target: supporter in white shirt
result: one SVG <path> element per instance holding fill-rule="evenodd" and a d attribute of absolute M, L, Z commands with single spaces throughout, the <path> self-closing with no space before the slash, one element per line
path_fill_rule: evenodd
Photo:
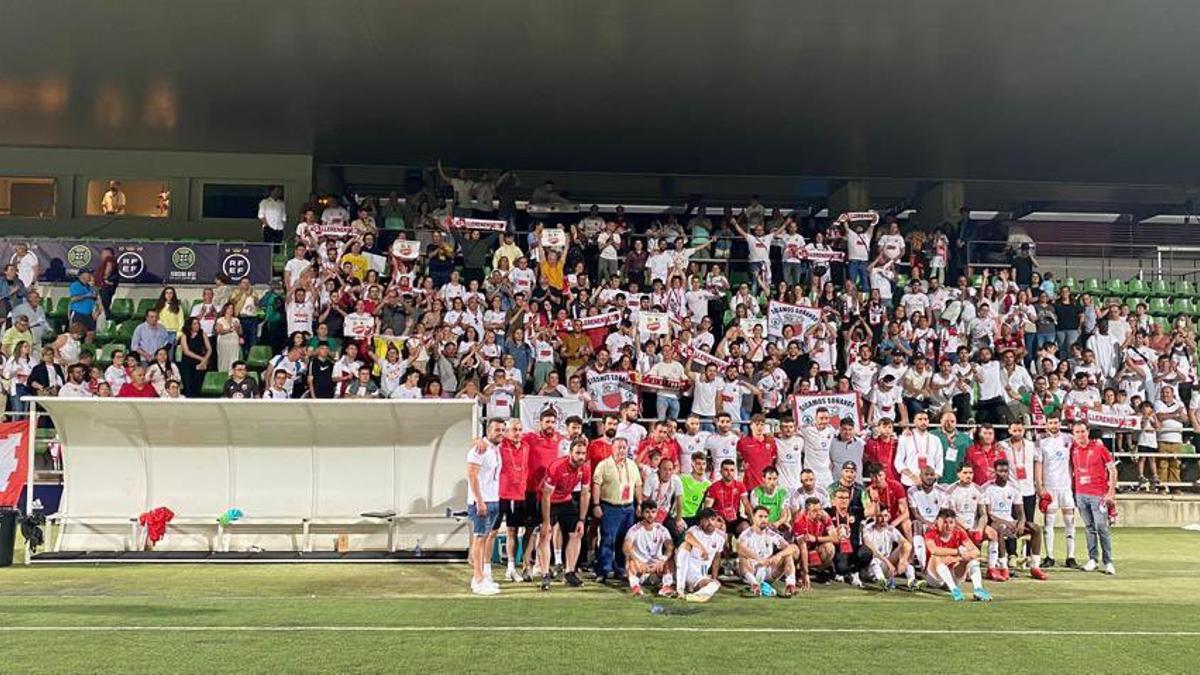
<path fill-rule="evenodd" d="M 894 461 L 894 467 L 900 475 L 902 484 L 910 488 L 920 484 L 921 470 L 928 466 L 932 468 L 939 477 L 943 472 L 944 448 L 939 438 L 928 431 L 929 421 L 928 414 L 924 411 L 918 411 L 914 416 L 912 429 L 905 430 L 900 436 Z"/>
<path fill-rule="evenodd" d="M 259 202 L 257 216 L 264 230 L 264 235 L 269 229 L 273 241 L 281 241 L 286 221 L 286 210 L 281 191 L 279 187 L 272 187 L 268 196 Z"/>

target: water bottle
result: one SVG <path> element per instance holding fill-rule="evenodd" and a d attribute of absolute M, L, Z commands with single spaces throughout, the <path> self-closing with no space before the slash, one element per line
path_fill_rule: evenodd
<path fill-rule="evenodd" d="M 413 556 L 416 558 L 421 558 L 423 555 L 423 550 L 419 543 L 418 543 L 413 550 Z"/>
<path fill-rule="evenodd" d="M 653 614 L 659 615 L 665 613 L 665 608 L 660 604 L 655 603 L 651 606 L 650 611 Z"/>

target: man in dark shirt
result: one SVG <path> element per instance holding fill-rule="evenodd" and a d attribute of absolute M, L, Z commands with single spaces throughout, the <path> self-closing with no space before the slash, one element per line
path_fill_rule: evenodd
<path fill-rule="evenodd" d="M 248 377 L 246 363 L 240 360 L 233 363 L 230 372 L 230 377 L 223 385 L 222 398 L 239 399 L 256 397 L 256 384 L 254 380 Z"/>
<path fill-rule="evenodd" d="M 334 361 L 330 357 L 328 345 L 323 343 L 318 348 L 316 353 L 310 361 L 308 370 L 309 376 L 309 387 L 314 399 L 331 399 L 335 397 L 336 387 L 333 378 Z"/>
<path fill-rule="evenodd" d="M 1071 292 L 1065 288 L 1060 291 L 1059 299 L 1054 305 L 1057 324 L 1056 336 L 1060 354 L 1070 354 L 1069 347 L 1079 340 L 1079 329 L 1082 317 L 1081 309 L 1071 296 Z"/>
<path fill-rule="evenodd" d="M 1012 265 L 1016 272 L 1015 280 L 1019 287 L 1023 289 L 1029 288 L 1032 282 L 1032 275 L 1034 271 L 1038 266 L 1037 260 L 1032 254 L 1031 248 L 1029 243 L 1022 243 L 1017 253 L 1013 256 Z"/>

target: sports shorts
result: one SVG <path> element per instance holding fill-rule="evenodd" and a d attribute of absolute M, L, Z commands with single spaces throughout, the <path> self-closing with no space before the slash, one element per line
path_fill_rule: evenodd
<path fill-rule="evenodd" d="M 498 514 L 494 524 L 494 529 L 500 529 L 502 520 L 509 528 L 532 527 L 537 524 L 536 511 L 531 511 L 528 506 L 528 499 L 518 500 L 500 499 L 498 507 Z"/>
<path fill-rule="evenodd" d="M 580 516 L 577 503 L 573 500 L 564 502 L 551 504 L 551 508 L 550 519 L 551 525 L 558 525 L 564 534 L 569 534 L 574 531 L 580 519 Z"/>
<path fill-rule="evenodd" d="M 1072 488 L 1047 488 L 1047 492 L 1051 495 L 1051 500 L 1047 510 L 1068 509 L 1075 510 L 1075 500 Z"/>

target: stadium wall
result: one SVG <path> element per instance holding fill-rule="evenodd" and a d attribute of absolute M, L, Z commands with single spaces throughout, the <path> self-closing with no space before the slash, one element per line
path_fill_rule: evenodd
<path fill-rule="evenodd" d="M 387 550 L 387 524 L 363 512 L 395 511 L 395 542 L 398 549 L 461 550 L 467 548 L 468 526 L 445 516 L 446 509 L 462 510 L 466 503 L 465 456 L 477 428 L 477 409 L 470 401 L 168 400 L 34 398 L 52 418 L 63 442 L 64 493 L 59 515 L 65 516 L 60 547 L 65 551 L 136 550 L 129 519 L 162 505 L 172 510 L 177 518 L 156 550 L 177 551 L 248 550 L 335 550 L 340 535 L 348 534 L 349 550 Z M 217 537 L 217 517 L 228 509 L 241 509 L 245 519 L 230 527 L 225 538 Z M 312 531 L 307 540 L 300 533 L 303 519 Z"/>
<path fill-rule="evenodd" d="M 258 241 L 262 231 L 254 216 L 244 219 L 201 219 L 202 199 L 206 183 L 283 186 L 289 225 L 294 226 L 312 185 L 312 159 L 310 155 L 285 154 L 103 150 L 55 148 L 0 147 L 0 176 L 56 179 L 55 217 L 43 218 L 0 216 L 0 235 L 81 236 L 104 238 L 150 238 L 169 239 L 204 238 Z M 166 181 L 171 191 L 171 213 L 169 217 L 113 216 L 86 216 L 89 181 Z"/>

